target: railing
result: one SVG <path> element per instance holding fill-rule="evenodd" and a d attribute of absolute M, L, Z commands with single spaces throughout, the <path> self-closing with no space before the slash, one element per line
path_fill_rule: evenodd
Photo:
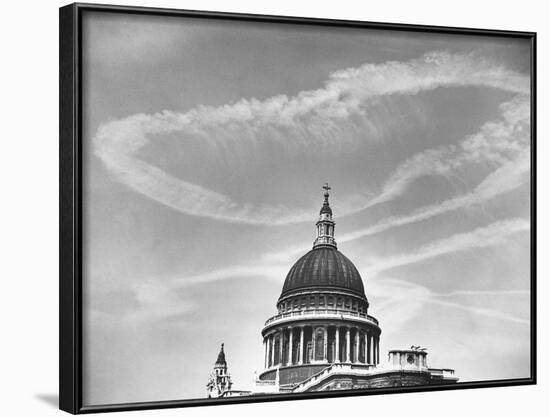
<path fill-rule="evenodd" d="M 348 374 L 352 373 L 356 375 L 371 375 L 388 373 L 392 371 L 392 368 L 378 368 L 374 365 L 362 365 L 346 363 L 333 363 L 317 373 L 311 376 L 294 387 L 293 392 L 303 392 L 324 379 L 331 374 Z M 444 380 L 455 380 L 459 379 L 454 376 L 454 370 L 450 369 L 425 368 L 423 369 L 414 370 L 411 371 L 423 372 L 429 372 L 432 376 L 438 376 Z M 399 368 L 410 373 L 411 369 L 401 368 Z"/>
<path fill-rule="evenodd" d="M 321 380 L 331 373 L 336 373 L 344 371 L 347 373 L 354 369 L 354 373 L 365 374 L 371 373 L 375 367 L 374 365 L 367 365 L 357 366 L 357 364 L 339 363 L 334 363 L 329 366 L 321 371 L 313 375 L 309 378 L 299 384 L 294 388 L 294 392 L 301 392 L 307 389 Z"/>
<path fill-rule="evenodd" d="M 447 377 L 454 376 L 455 371 L 452 369 L 444 369 L 428 368 L 428 371 L 433 375 L 441 376 L 443 377 Z"/>
<path fill-rule="evenodd" d="M 303 390 L 307 387 L 310 386 L 321 378 L 328 374 L 330 372 L 337 366 L 339 367 L 343 364 L 331 364 L 331 365 L 324 369 L 318 373 L 313 375 L 304 381 L 297 385 L 294 389 L 295 392 L 299 392 Z"/>
<path fill-rule="evenodd" d="M 256 379 L 255 384 L 259 386 L 272 386 L 276 385 L 276 381 L 274 380 L 264 380 Z"/>
<path fill-rule="evenodd" d="M 372 322 L 377 325 L 380 324 L 376 318 L 365 313 L 346 310 L 332 309 L 310 309 L 308 310 L 300 310 L 287 312 L 279 314 L 270 318 L 265 322 L 265 326 L 276 321 L 287 318 L 300 317 L 305 317 L 318 315 L 341 316 L 342 318 L 347 317 L 357 317 L 364 318 Z"/>

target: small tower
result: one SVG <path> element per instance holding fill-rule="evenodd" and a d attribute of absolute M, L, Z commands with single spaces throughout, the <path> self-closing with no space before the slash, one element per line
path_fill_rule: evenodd
<path fill-rule="evenodd" d="M 323 247 L 331 247 L 336 248 L 337 246 L 334 237 L 334 233 L 335 223 L 332 218 L 332 210 L 329 204 L 328 197 L 329 199 L 329 192 L 330 188 L 327 182 L 322 188 L 324 191 L 324 201 L 320 213 L 319 219 L 316 224 L 316 231 L 317 235 L 312 248 Z"/>
<path fill-rule="evenodd" d="M 410 349 L 396 349 L 388 351 L 388 363 L 390 367 L 404 369 L 428 370 L 426 348 L 422 348 L 419 346 L 411 346 Z"/>
<path fill-rule="evenodd" d="M 208 398 L 217 398 L 223 395 L 227 391 L 231 390 L 232 383 L 230 375 L 227 371 L 227 364 L 224 351 L 224 345 L 222 342 L 221 348 L 214 366 L 213 372 L 211 374 L 208 382 L 206 386 L 207 390 L 207 394 Z"/>

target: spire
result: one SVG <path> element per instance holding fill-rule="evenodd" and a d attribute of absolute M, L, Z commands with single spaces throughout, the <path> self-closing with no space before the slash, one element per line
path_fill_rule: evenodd
<path fill-rule="evenodd" d="M 222 343 L 213 371 L 206 386 L 208 398 L 217 398 L 226 395 L 225 393 L 230 390 L 232 386 L 232 382 L 230 374 L 228 373 L 227 364 L 224 351 L 224 344 Z"/>
<path fill-rule="evenodd" d="M 335 223 L 332 219 L 332 210 L 329 204 L 329 192 L 332 188 L 326 183 L 322 188 L 324 191 L 324 201 L 320 211 L 319 219 L 316 223 L 316 229 L 317 235 L 313 247 L 314 249 L 320 247 L 327 247 L 336 248 L 337 246 L 334 237 L 334 231 Z"/>
<path fill-rule="evenodd" d="M 222 342 L 220 351 L 219 353 L 215 364 L 218 365 L 227 365 L 225 357 L 224 348 L 224 342 L 223 344 Z"/>

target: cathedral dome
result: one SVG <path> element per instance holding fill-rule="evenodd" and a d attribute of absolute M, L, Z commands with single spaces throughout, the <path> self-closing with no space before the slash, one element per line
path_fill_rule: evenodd
<path fill-rule="evenodd" d="M 327 288 L 343 290 L 353 293 L 361 297 L 365 297 L 364 286 L 360 275 L 357 269 L 350 260 L 334 247 L 328 246 L 320 246 L 313 249 L 299 259 L 290 270 L 286 277 L 281 296 L 281 298 L 297 291 L 301 291 L 306 289 Z"/>

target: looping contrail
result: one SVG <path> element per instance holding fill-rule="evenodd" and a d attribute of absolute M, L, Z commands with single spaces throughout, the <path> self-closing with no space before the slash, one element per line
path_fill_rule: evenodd
<path fill-rule="evenodd" d="M 294 96 L 279 95 L 263 100 L 247 99 L 217 107 L 199 106 L 185 113 L 164 112 L 153 114 L 139 114 L 102 124 L 94 138 L 94 151 L 116 180 L 136 191 L 166 206 L 190 215 L 207 217 L 223 221 L 251 224 L 278 225 L 308 221 L 312 209 L 298 211 L 281 205 L 241 203 L 228 196 L 175 176 L 154 165 L 139 158 L 138 151 L 164 135 L 177 134 L 183 143 L 190 138 L 199 138 L 206 144 L 235 145 L 268 141 L 277 142 L 290 152 L 300 149 L 336 149 L 344 144 L 377 135 L 377 127 L 365 109 L 365 104 L 374 98 L 395 95 L 411 95 L 441 87 L 482 86 L 504 90 L 514 94 L 521 98 L 529 93 L 529 77 L 483 59 L 473 54 L 452 54 L 444 52 L 433 52 L 406 62 L 388 62 L 345 69 L 332 73 L 321 89 L 301 92 Z M 490 149 L 478 149 L 476 138 L 471 138 L 470 148 L 452 149 L 443 148 L 420 154 L 398 167 L 386 182 L 378 196 L 343 205 L 339 215 L 350 214 L 399 196 L 409 183 L 421 175 L 443 175 L 458 164 L 466 163 L 480 152 L 501 158 L 506 156 L 507 149 L 495 149 L 489 142 L 481 145 Z M 511 124 L 512 110 L 503 107 L 502 127 Z M 516 113 L 520 106 L 512 101 L 508 104 Z"/>

